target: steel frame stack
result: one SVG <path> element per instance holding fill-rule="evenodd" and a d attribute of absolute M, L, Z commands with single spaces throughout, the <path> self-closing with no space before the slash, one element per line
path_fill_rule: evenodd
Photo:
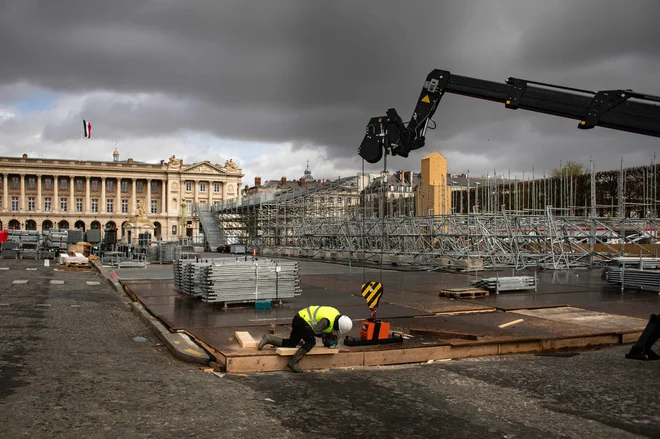
<path fill-rule="evenodd" d="M 383 205 L 367 208 L 357 204 L 337 204 L 335 195 L 340 191 L 344 197 L 360 200 L 357 184 L 348 184 L 357 179 L 354 177 L 327 184 L 324 188 L 311 191 L 302 190 L 277 194 L 263 194 L 216 207 L 220 225 L 228 235 L 238 236 L 246 245 L 259 247 L 264 254 L 373 262 L 411 265 L 423 269 L 437 267 L 436 258 L 481 261 L 483 268 L 513 267 L 520 269 L 535 267 L 558 269 L 592 265 L 615 256 L 638 256 L 657 257 L 658 220 L 603 217 L 555 216 L 554 209 L 548 206 L 543 214 L 502 210 L 498 213 L 457 214 L 424 217 L 382 216 L 380 212 L 387 212 Z"/>

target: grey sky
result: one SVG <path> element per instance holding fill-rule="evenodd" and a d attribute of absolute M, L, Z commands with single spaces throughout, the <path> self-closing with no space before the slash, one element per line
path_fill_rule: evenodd
<path fill-rule="evenodd" d="M 108 150 L 115 141 L 139 160 L 154 161 L 176 154 L 191 160 L 222 162 L 231 156 L 241 164 L 249 177 L 259 174 L 266 178 L 301 175 L 305 161 L 315 151 L 317 176 L 336 177 L 361 167 L 356 151 L 368 120 L 394 106 L 408 120 L 426 74 L 434 68 L 500 82 L 510 76 L 594 90 L 626 88 L 660 95 L 660 4 L 656 1 L 331 1 L 191 1 L 157 0 L 70 1 L 0 0 L 0 146 L 2 155 L 20 155 L 17 144 L 35 154 L 79 154 L 70 142 L 75 141 L 80 115 L 92 121 L 94 139 L 101 147 L 84 150 L 89 159 L 109 158 Z M 505 109 L 500 105 L 457 96 L 446 96 L 436 114 L 438 129 L 429 133 L 427 146 L 406 159 L 390 159 L 391 168 L 419 169 L 419 158 L 436 149 L 449 158 L 450 171 L 478 173 L 551 169 L 567 159 L 588 162 L 590 154 L 601 169 L 617 167 L 622 155 L 628 165 L 650 163 L 659 140 L 600 128 L 587 132 L 577 131 L 575 121 Z M 23 114 L 15 108 L 35 93 L 53 94 L 51 108 Z M 263 160 L 270 154 L 285 154 L 282 149 L 263 146 L 290 144 L 288 166 L 274 167 L 279 160 Z M 238 142 L 240 149 L 232 151 L 227 142 Z M 202 145 L 199 138 L 213 139 Z"/>

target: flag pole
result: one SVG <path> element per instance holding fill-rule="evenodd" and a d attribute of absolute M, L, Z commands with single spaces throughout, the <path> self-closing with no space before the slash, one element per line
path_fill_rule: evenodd
<path fill-rule="evenodd" d="M 82 161 L 82 139 L 83 133 L 82 122 L 84 122 L 84 120 L 81 116 L 80 133 L 80 161 Z"/>

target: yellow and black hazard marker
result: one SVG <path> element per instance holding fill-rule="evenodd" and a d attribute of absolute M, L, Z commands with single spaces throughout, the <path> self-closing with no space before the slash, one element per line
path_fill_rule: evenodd
<path fill-rule="evenodd" d="M 373 281 L 362 285 L 361 292 L 362 296 L 368 304 L 369 308 L 374 309 L 378 306 L 379 301 L 383 293 L 383 287 L 382 283 Z"/>

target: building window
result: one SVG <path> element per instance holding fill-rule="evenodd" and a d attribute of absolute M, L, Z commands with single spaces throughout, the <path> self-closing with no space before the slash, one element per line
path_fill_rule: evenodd
<path fill-rule="evenodd" d="M 214 191 L 215 193 L 219 193 L 220 191 L 220 183 L 214 183 Z"/>
<path fill-rule="evenodd" d="M 204 211 L 206 207 L 206 201 L 202 200 L 199 202 L 200 208 L 203 212 Z"/>
<path fill-rule="evenodd" d="M 94 213 L 98 212 L 98 199 L 92 199 L 91 202 L 91 211 Z"/>
<path fill-rule="evenodd" d="M 110 213 L 114 212 L 113 205 L 113 201 L 112 199 L 108 199 L 107 201 L 106 199 L 106 212 Z"/>
<path fill-rule="evenodd" d="M 60 198 L 60 211 L 62 212 L 66 212 L 67 210 L 67 198 Z"/>
<path fill-rule="evenodd" d="M 44 211 L 46 212 L 50 212 L 52 207 L 51 206 L 51 197 L 44 197 Z"/>
<path fill-rule="evenodd" d="M 28 180 L 27 185 L 28 189 L 34 189 L 36 186 L 36 178 L 34 177 L 28 177 Z"/>
<path fill-rule="evenodd" d="M 81 198 L 76 198 L 75 200 L 76 212 L 82 212 L 83 210 L 83 199 Z"/>
<path fill-rule="evenodd" d="M 78 190 L 80 191 L 84 189 L 84 180 L 79 178 L 80 179 L 75 179 L 76 190 Z"/>
<path fill-rule="evenodd" d="M 1 195 L 0 198 L 0 209 L 4 208 L 3 207 L 2 202 L 3 201 Z"/>
<path fill-rule="evenodd" d="M 138 181 L 137 180 L 136 185 L 137 192 L 143 192 L 144 188 L 144 186 L 143 181 Z"/>
<path fill-rule="evenodd" d="M 15 176 L 11 178 L 11 188 L 14 189 L 18 189 L 19 187 L 19 177 Z"/>
<path fill-rule="evenodd" d="M 152 200 L 151 203 L 151 213 L 155 214 L 158 213 L 158 201 L 156 200 Z"/>
<path fill-rule="evenodd" d="M 44 182 L 45 189 L 49 190 L 52 189 L 52 179 L 50 178 L 46 178 L 45 177 Z"/>
<path fill-rule="evenodd" d="M 92 180 L 91 183 L 91 190 L 94 191 L 98 191 L 99 189 L 99 181 L 97 180 Z"/>
<path fill-rule="evenodd" d="M 128 211 L 128 200 L 124 199 L 122 200 L 121 201 L 121 209 L 122 213 L 127 213 Z"/>
<path fill-rule="evenodd" d="M 129 189 L 129 185 L 127 180 L 122 180 L 121 183 L 121 191 L 124 192 L 128 192 Z"/>
<path fill-rule="evenodd" d="M 158 191 L 158 186 L 157 182 L 153 181 L 151 183 L 151 192 L 153 193 L 157 193 Z"/>
<path fill-rule="evenodd" d="M 202 182 L 201 184 L 200 182 L 200 192 L 206 192 L 206 183 Z"/>
<path fill-rule="evenodd" d="M 35 209 L 35 197 L 28 197 L 28 211 L 34 211 Z"/>
<path fill-rule="evenodd" d="M 63 189 L 67 189 L 68 187 L 68 179 L 63 179 L 61 180 L 60 181 L 60 188 Z"/>
<path fill-rule="evenodd" d="M 192 201 L 190 200 L 186 200 L 186 214 L 192 214 Z"/>
<path fill-rule="evenodd" d="M 19 207 L 18 200 L 18 196 L 12 196 L 11 203 L 11 210 L 14 211 L 18 211 L 18 205 Z"/>
<path fill-rule="evenodd" d="M 114 187 L 114 181 L 111 180 L 107 180 L 106 183 L 106 188 L 108 191 L 112 191 Z"/>
<path fill-rule="evenodd" d="M 185 183 L 186 191 L 188 192 L 192 191 L 192 182 L 186 181 Z"/>

